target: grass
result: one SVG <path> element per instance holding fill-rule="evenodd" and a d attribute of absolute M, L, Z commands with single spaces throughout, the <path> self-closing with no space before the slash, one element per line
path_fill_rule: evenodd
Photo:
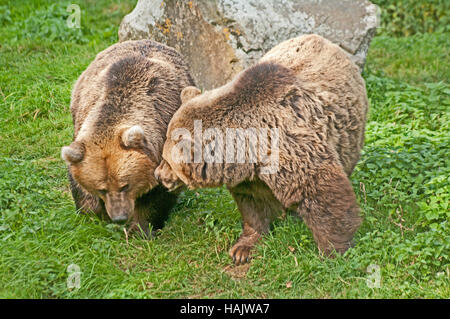
<path fill-rule="evenodd" d="M 231 267 L 228 250 L 240 232 L 240 215 L 231 197 L 224 188 L 185 192 L 158 239 L 147 241 L 134 236 L 127 239 L 120 226 L 77 214 L 68 188 L 65 165 L 59 155 L 61 146 L 70 143 L 73 130 L 69 109 L 71 86 L 97 53 L 117 41 L 116 31 L 122 17 L 133 8 L 135 1 L 78 1 L 82 10 L 80 31 L 60 33 L 61 28 L 43 30 L 35 21 L 47 16 L 62 23 L 67 2 L 51 7 L 52 1 L 43 1 L 0 3 L 0 114 L 0 298 L 262 298 L 450 298 L 449 159 L 449 47 L 447 33 L 433 33 L 400 38 L 381 36 L 375 38 L 369 53 L 365 76 L 371 105 L 364 152 L 351 180 L 366 219 L 356 235 L 357 245 L 344 255 L 332 260 L 320 259 L 309 230 L 298 218 L 290 217 L 276 221 L 271 232 L 258 247 L 250 267 Z M 69 264 L 79 265 L 81 272 L 81 289 L 67 290 Z M 380 288 L 370 288 L 366 281 L 374 277 L 367 271 L 369 265 L 378 265 L 381 279 Z"/>
<path fill-rule="evenodd" d="M 444 81 L 448 81 L 448 77 L 450 73 L 449 55 L 450 39 L 447 33 L 428 33 L 424 34 L 418 34 L 408 37 L 397 38 L 386 36 L 379 36 L 374 38 L 370 47 L 370 54 L 366 66 L 366 71 L 376 73 L 383 72 L 384 76 L 414 85 L 421 86 L 425 83 Z"/>

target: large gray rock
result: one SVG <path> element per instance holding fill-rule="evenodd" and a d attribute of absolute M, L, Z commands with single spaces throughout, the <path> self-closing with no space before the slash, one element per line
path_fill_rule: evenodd
<path fill-rule="evenodd" d="M 313 33 L 321 35 L 342 47 L 362 70 L 371 39 L 375 33 L 378 22 L 377 7 L 367 0 L 244 0 L 206 0 L 202 1 L 160 0 L 139 0 L 134 10 L 123 19 L 119 31 L 119 41 L 147 38 L 164 43 L 175 48 L 183 54 L 190 65 L 193 76 L 198 86 L 208 89 L 222 85 L 229 81 L 236 73 L 252 64 L 273 47 L 282 41 L 305 34 Z"/>

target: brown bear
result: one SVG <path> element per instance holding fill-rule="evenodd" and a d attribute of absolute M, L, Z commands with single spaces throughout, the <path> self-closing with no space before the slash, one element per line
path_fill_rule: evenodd
<path fill-rule="evenodd" d="M 163 160 L 154 175 L 171 190 L 185 183 L 189 188 L 214 187 L 225 184 L 235 200 L 243 218 L 243 232 L 229 252 L 236 264 L 247 263 L 251 250 L 280 212 L 286 209 L 295 210 L 311 230 L 320 251 L 331 258 L 335 251 L 342 253 L 348 249 L 354 234 L 362 221 L 349 177 L 358 159 L 363 144 L 368 102 L 364 81 L 357 67 L 339 47 L 318 35 L 308 35 L 282 42 L 265 55 L 258 64 L 238 74 L 233 81 L 219 88 L 202 93 L 194 87 L 185 88 L 181 93 L 182 105 L 170 121 L 163 153 Z M 257 131 L 276 132 L 264 140 Z M 259 155 L 255 156 L 261 144 Z"/>
<path fill-rule="evenodd" d="M 162 159 L 161 154 L 168 124 L 172 116 L 181 104 L 180 93 L 183 88 L 194 85 L 187 66 L 181 55 L 172 48 L 150 40 L 122 42 L 114 45 L 99 53 L 95 59 L 81 75 L 77 81 L 72 92 L 70 107 L 74 126 L 74 138 L 71 144 L 62 148 L 61 155 L 68 165 L 68 174 L 72 193 L 77 209 L 84 212 L 92 212 L 105 217 L 109 216 L 114 222 L 129 221 L 132 229 L 141 229 L 148 235 L 150 222 L 154 229 L 161 228 L 168 216 L 168 212 L 175 203 L 176 195 L 167 192 L 154 177 L 154 171 Z"/>

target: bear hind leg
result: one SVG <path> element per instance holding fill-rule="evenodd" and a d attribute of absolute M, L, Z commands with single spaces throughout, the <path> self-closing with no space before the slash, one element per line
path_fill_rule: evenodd
<path fill-rule="evenodd" d="M 310 199 L 306 198 L 298 207 L 298 212 L 312 232 L 319 249 L 323 254 L 329 257 L 333 257 L 333 252 L 343 253 L 352 246 L 352 242 L 353 236 L 362 222 L 362 218 L 359 215 L 360 210 L 355 195 L 348 178 L 340 166 L 336 165 L 328 165 L 316 175 L 315 183 L 312 185 L 313 195 Z"/>

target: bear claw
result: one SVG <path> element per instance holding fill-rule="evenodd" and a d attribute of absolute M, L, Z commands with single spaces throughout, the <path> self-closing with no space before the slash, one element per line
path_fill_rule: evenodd
<path fill-rule="evenodd" d="M 242 265 L 251 261 L 250 253 L 252 248 L 251 246 L 241 245 L 236 244 L 230 251 L 230 255 L 232 258 L 234 264 L 237 265 Z"/>

